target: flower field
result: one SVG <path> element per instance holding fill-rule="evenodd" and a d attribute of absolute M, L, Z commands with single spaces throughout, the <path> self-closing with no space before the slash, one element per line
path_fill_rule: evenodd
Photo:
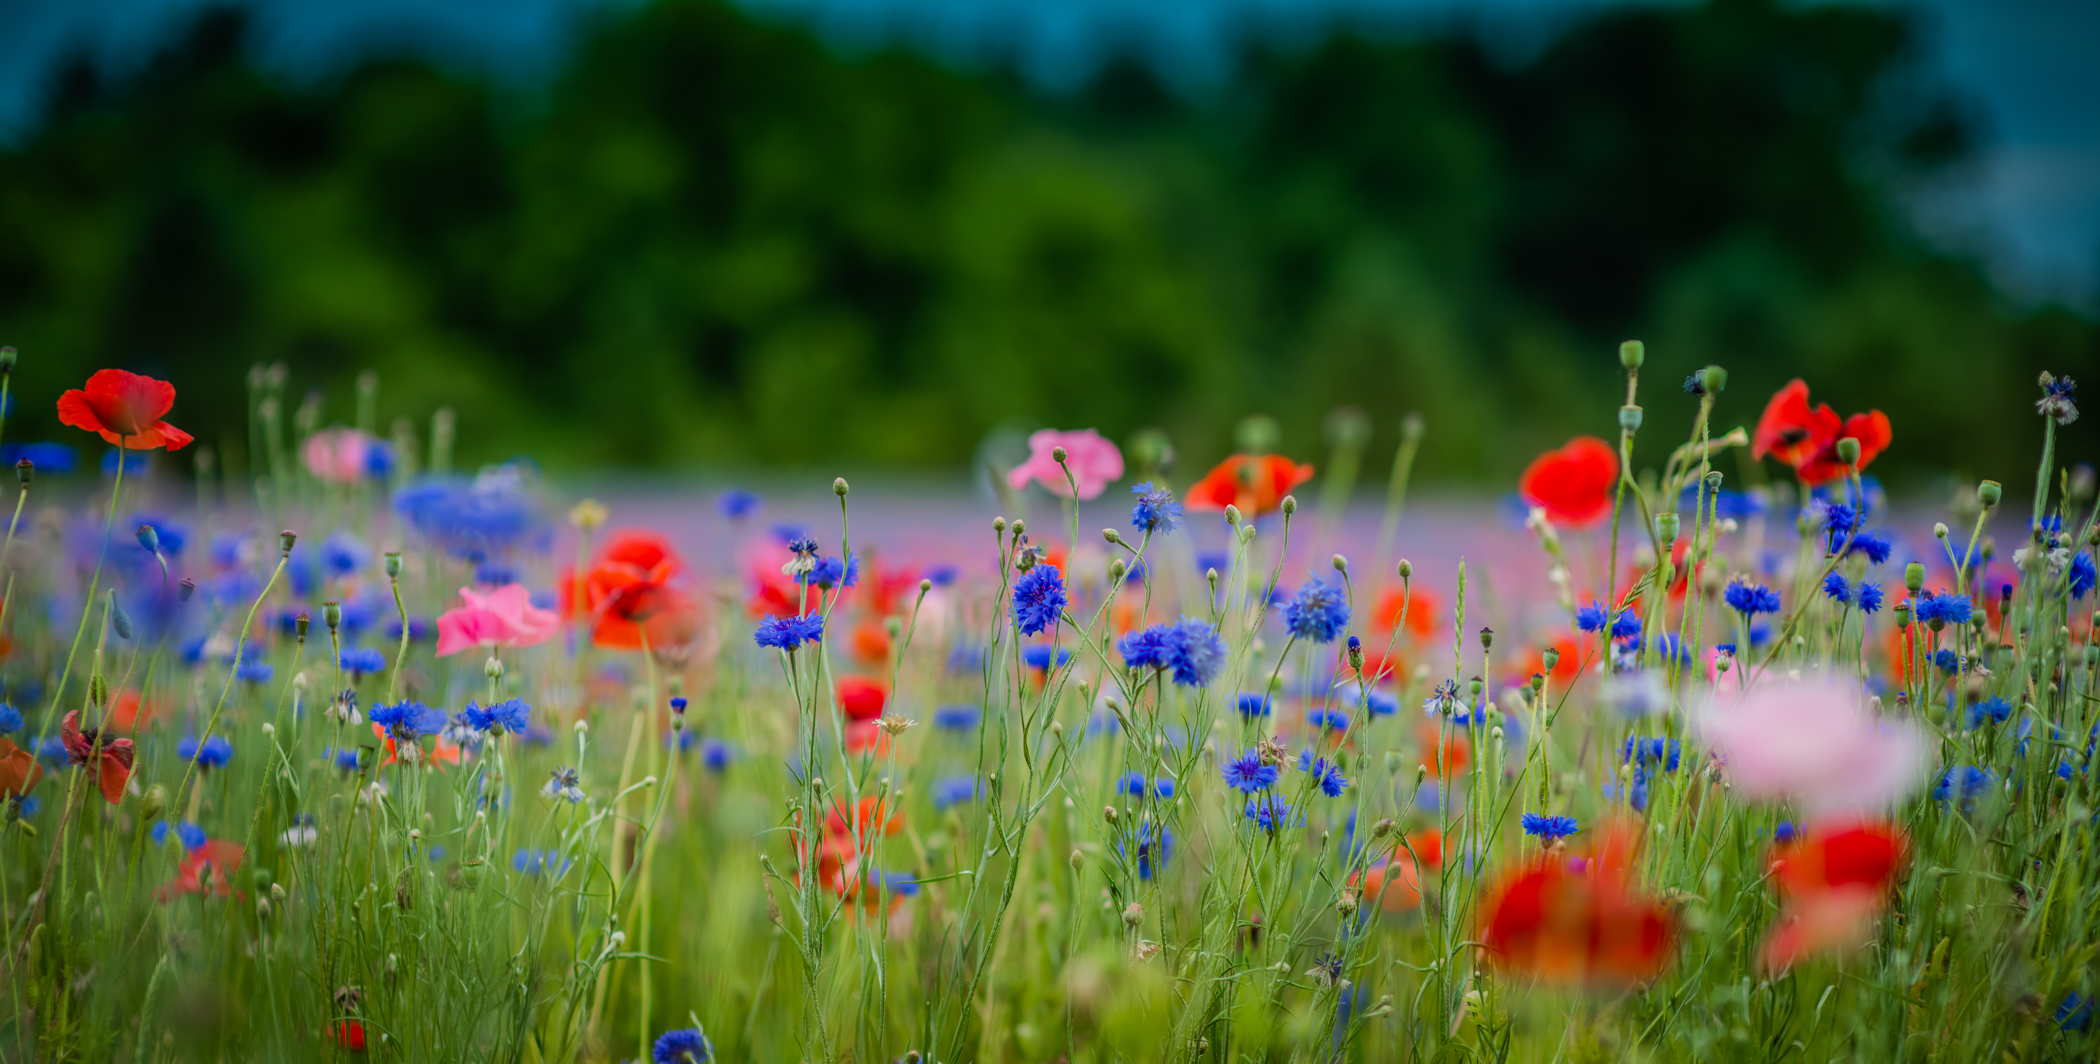
<path fill-rule="evenodd" d="M 1437 420 L 1410 417 L 1386 482 L 1359 485 L 1360 432 L 1320 456 L 1275 454 L 1262 438 L 1200 476 L 1177 476 L 1162 440 L 1044 429 L 1021 464 L 993 471 L 997 502 L 872 497 L 842 480 L 789 493 L 576 493 L 540 479 L 528 463 L 456 470 L 450 414 L 378 435 L 379 382 L 360 381 L 354 425 L 322 425 L 316 400 L 291 417 L 281 368 L 250 378 L 249 468 L 236 475 L 185 429 L 176 383 L 106 369 L 64 394 L 9 397 L 56 408 L 76 439 L 9 446 L 20 484 L 0 557 L 2 1060 L 825 1061 L 2028 1061 L 2092 1059 L 2100 861 L 2095 852 L 2095 473 L 2074 461 L 2075 385 L 2044 375 L 2029 409 L 1989 412 L 2033 436 L 2037 479 L 1997 470 L 1940 511 L 1890 505 L 1870 469 L 1904 437 L 1878 410 L 1841 416 L 1795 380 L 1742 428 L 1714 422 L 1723 369 L 1656 385 L 1633 341 L 1618 353 L 1625 404 L 1524 471 L 1505 516 L 1410 505 L 1416 448 Z M 51 476 L 86 445 L 108 452 L 97 484 Z M 1636 438 L 1670 442 L 1660 469 L 1633 465 Z"/>

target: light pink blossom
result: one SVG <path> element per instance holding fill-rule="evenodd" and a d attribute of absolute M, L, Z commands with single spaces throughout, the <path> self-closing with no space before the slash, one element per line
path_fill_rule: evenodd
<path fill-rule="evenodd" d="M 1109 484 L 1124 474 L 1124 461 L 1117 447 L 1092 428 L 1077 431 L 1041 430 L 1030 435 L 1030 458 L 1008 473 L 1009 484 L 1016 489 L 1024 488 L 1031 480 L 1038 481 L 1054 494 L 1065 496 L 1072 495 L 1072 485 L 1067 482 L 1066 472 L 1053 458 L 1054 449 L 1061 446 L 1066 450 L 1068 467 L 1079 498 L 1083 500 L 1097 498 Z"/>
<path fill-rule="evenodd" d="M 461 594 L 464 604 L 439 615 L 436 624 L 439 636 L 437 655 L 446 656 L 474 646 L 524 647 L 544 642 L 555 634 L 561 622 L 558 613 L 532 606 L 528 590 L 523 585 L 512 583 L 484 595 L 470 588 L 463 588 Z"/>
<path fill-rule="evenodd" d="M 346 484 L 358 482 L 368 474 L 371 451 L 374 441 L 366 434 L 356 429 L 338 426 L 316 432 L 307 438 L 301 450 L 302 459 L 309 472 L 319 479 L 331 483 Z"/>
<path fill-rule="evenodd" d="M 1832 676 L 1810 676 L 1799 680 L 1762 681 L 1744 696 L 1712 702 L 1696 719 L 1700 737 L 1721 760 L 1723 774 L 1739 796 L 1749 799 L 1787 799 L 1817 816 L 1858 813 L 1889 806 L 1913 790 L 1926 774 L 1930 755 L 1925 737 L 1910 723 L 1873 716 L 1863 705 L 1859 683 Z"/>

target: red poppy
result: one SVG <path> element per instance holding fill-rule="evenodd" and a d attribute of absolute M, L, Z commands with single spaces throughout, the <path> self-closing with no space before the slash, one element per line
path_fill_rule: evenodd
<path fill-rule="evenodd" d="M 1863 469 L 1892 442 L 1892 430 L 1887 416 L 1876 410 L 1841 420 L 1827 404 L 1809 407 L 1807 384 L 1798 377 L 1774 395 L 1762 414 L 1752 442 L 1752 457 L 1761 458 L 1769 453 L 1796 471 L 1798 477 L 1809 486 L 1818 485 L 1847 475 L 1848 467 L 1837 457 L 1836 444 L 1843 437 L 1859 441 L 1859 468 Z"/>
<path fill-rule="evenodd" d="M 84 388 L 65 391 L 56 404 L 62 424 L 101 434 L 106 441 L 128 449 L 147 450 L 165 447 L 172 451 L 192 443 L 193 436 L 160 420 L 172 407 L 177 390 L 167 382 L 117 369 L 105 369 L 92 374 Z"/>
<path fill-rule="evenodd" d="M 354 1020 L 340 1022 L 331 1026 L 327 1030 L 329 1038 L 341 1045 L 345 1051 L 355 1053 L 364 1053 L 366 1049 L 366 1034 L 361 1022 Z"/>
<path fill-rule="evenodd" d="M 581 582 L 583 602 L 575 602 L 578 581 L 572 572 L 562 580 L 564 614 L 573 617 L 585 615 L 595 618 L 592 636 L 595 646 L 638 651 L 645 645 L 658 649 L 686 644 L 697 635 L 698 607 L 685 593 L 669 585 L 671 580 L 683 573 L 685 565 L 663 537 L 651 532 L 620 532 L 609 541 Z"/>
<path fill-rule="evenodd" d="M 1370 868 L 1360 877 L 1353 875 L 1348 878 L 1348 886 L 1359 887 L 1366 904 L 1375 902 L 1383 912 L 1393 913 L 1411 910 L 1419 906 L 1421 895 L 1418 870 L 1414 861 L 1404 851 L 1395 855 L 1391 861 L 1381 863 Z"/>
<path fill-rule="evenodd" d="M 1902 834 L 1892 827 L 1871 822 L 1820 826 L 1794 841 L 1774 846 L 1770 860 L 1773 881 L 1784 900 L 1783 910 L 1765 942 L 1761 958 L 1769 970 L 1780 971 L 1815 953 L 1851 948 L 1865 942 L 1888 899 L 1890 890 L 1905 861 L 1907 847 Z"/>
<path fill-rule="evenodd" d="M 871 853 L 878 838 L 897 834 L 903 828 L 903 817 L 895 814 L 877 797 L 865 797 L 856 802 L 851 812 L 835 801 L 827 812 L 824 835 L 818 850 L 816 871 L 820 885 L 843 899 L 863 898 L 860 861 L 864 853 Z M 797 827 L 797 849 L 806 862 L 808 854 Z M 864 899 L 873 904 L 873 892 L 868 892 Z"/>
<path fill-rule="evenodd" d="M 97 761 L 98 782 L 104 797 L 113 805 L 121 799 L 132 771 L 134 756 L 133 742 L 129 739 L 103 739 L 97 749 L 98 729 L 81 730 L 78 710 L 67 713 L 61 724 L 61 739 L 73 766 L 85 766 Z"/>
<path fill-rule="evenodd" d="M 1440 728 L 1438 724 L 1423 720 L 1417 727 L 1419 743 L 1424 752 L 1423 764 L 1428 768 L 1430 775 L 1440 778 L 1447 774 L 1454 776 L 1464 773 L 1469 765 L 1469 744 L 1464 728 L 1451 728 L 1449 737 L 1439 744 Z"/>
<path fill-rule="evenodd" d="M 37 786 L 44 774 L 44 769 L 29 751 L 18 747 L 10 740 L 0 738 L 0 798 L 23 796 Z"/>
<path fill-rule="evenodd" d="M 109 714 L 105 722 L 106 728 L 111 731 L 135 734 L 139 729 L 150 725 L 164 707 L 162 701 L 145 701 L 139 691 L 128 689 L 117 693 L 112 699 Z"/>
<path fill-rule="evenodd" d="M 886 663 L 892 650 L 892 641 L 884 625 L 875 620 L 865 620 L 854 628 L 851 644 L 855 657 L 866 666 L 877 666 Z"/>
<path fill-rule="evenodd" d="M 1284 457 L 1275 455 L 1233 455 L 1217 465 L 1200 481 L 1190 487 L 1184 495 L 1185 508 L 1195 511 L 1223 511 L 1227 505 L 1236 506 L 1243 515 L 1249 518 L 1278 509 L 1283 497 L 1296 487 L 1310 480 L 1314 474 L 1314 466 L 1297 464 Z"/>
<path fill-rule="evenodd" d="M 1617 454 L 1608 443 L 1591 435 L 1574 438 L 1560 449 L 1543 453 L 1528 466 L 1520 479 L 1519 493 L 1528 505 L 1542 509 L 1549 520 L 1561 526 L 1586 527 L 1601 521 L 1612 509 L 1619 471 Z"/>
<path fill-rule="evenodd" d="M 1634 983 L 1656 976 L 1667 962 L 1677 933 L 1670 911 L 1638 889 L 1614 860 L 1587 860 L 1578 874 L 1564 857 L 1542 856 L 1504 877 L 1489 890 L 1484 902 L 1480 940 L 1492 964 L 1554 983 Z"/>
<path fill-rule="evenodd" d="M 208 840 L 203 845 L 189 851 L 178 871 L 176 878 L 157 891 L 157 900 L 164 904 L 182 895 L 210 892 L 220 897 L 233 896 L 232 878 L 244 860 L 244 848 L 234 843 L 221 840 Z"/>
<path fill-rule="evenodd" d="M 845 716 L 851 720 L 872 721 L 881 717 L 888 693 L 886 685 L 879 680 L 855 675 L 839 677 L 836 683 L 836 692 L 840 707 Z"/>

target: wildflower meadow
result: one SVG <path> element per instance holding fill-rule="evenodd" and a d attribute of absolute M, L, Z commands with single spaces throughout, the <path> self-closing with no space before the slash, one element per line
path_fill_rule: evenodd
<path fill-rule="evenodd" d="M 690 499 L 586 498 L 520 463 L 457 469 L 452 415 L 379 429 L 386 396 L 368 373 L 331 426 L 276 366 L 249 377 L 248 466 L 236 474 L 187 430 L 176 382 L 106 368 L 60 394 L 0 393 L 0 404 L 53 404 L 72 438 L 6 445 L 19 482 L 0 557 L 1 1059 L 12 1061 L 994 1062 L 1167 1061 L 2090 1061 L 2100 935 L 2095 473 L 2080 457 L 2074 382 L 2044 374 L 2029 406 L 1978 412 L 1979 430 L 2030 439 L 2035 470 L 1992 470 L 1949 503 L 1888 498 L 1870 472 L 1905 436 L 1879 410 L 1841 415 L 1793 380 L 1746 427 L 1716 423 L 1722 367 L 1655 385 L 1636 341 L 1589 370 L 1618 380 L 1625 402 L 1523 471 L 1503 548 L 1428 559 L 1408 493 L 1423 438 L 1468 429 L 1410 415 L 1383 483 L 1359 486 L 1366 432 L 1337 432 L 1328 454 L 1283 455 L 1254 422 L 1237 453 L 1195 479 L 1176 479 L 1163 438 L 1045 429 L 968 519 L 837 481 L 807 486 L 823 519 L 784 520 L 777 500 L 737 488 Z M 1660 469 L 1633 463 L 1640 433 L 1668 440 Z M 13 389 L 17 353 L 1 349 L 0 389 Z"/>

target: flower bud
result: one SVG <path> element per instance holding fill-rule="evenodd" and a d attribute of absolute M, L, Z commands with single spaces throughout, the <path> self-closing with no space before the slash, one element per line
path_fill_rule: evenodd
<path fill-rule="evenodd" d="M 1541 652 L 1542 663 L 1546 672 L 1550 674 L 1556 669 L 1561 653 L 1555 648 L 1549 646 Z"/>
<path fill-rule="evenodd" d="M 1110 824 L 1116 824 L 1118 817 L 1117 810 L 1111 805 L 1104 808 L 1104 820 Z"/>
<path fill-rule="evenodd" d="M 16 463 L 15 467 L 20 485 L 25 488 L 33 481 L 35 468 L 33 462 L 26 458 L 22 458 Z"/>
<path fill-rule="evenodd" d="M 1235 504 L 1228 504 L 1225 509 L 1225 518 L 1229 526 L 1236 527 L 1242 522 L 1243 516 Z"/>
<path fill-rule="evenodd" d="M 1619 356 L 1623 368 L 1631 372 L 1637 371 L 1642 368 L 1645 356 L 1645 350 L 1644 343 L 1639 340 L 1626 340 L 1619 346 Z"/>
<path fill-rule="evenodd" d="M 1391 833 L 1395 826 L 1394 821 L 1388 817 L 1377 822 L 1372 829 L 1372 838 L 1381 839 Z"/>
<path fill-rule="evenodd" d="M 1725 475 L 1717 470 L 1706 474 L 1704 478 L 1705 486 L 1710 494 L 1718 493 L 1724 483 Z"/>
<path fill-rule="evenodd" d="M 1122 919 L 1127 927 L 1136 928 L 1143 922 L 1143 908 L 1139 903 L 1131 902 L 1122 913 Z"/>
<path fill-rule="evenodd" d="M 341 607 L 339 602 L 330 600 L 322 603 L 324 624 L 333 633 L 337 631 L 341 624 Z"/>
<path fill-rule="evenodd" d="M 1109 577 L 1112 582 L 1120 583 L 1128 570 L 1123 559 L 1116 558 L 1110 561 L 1108 568 Z"/>
<path fill-rule="evenodd" d="M 91 705 L 101 707 L 107 704 L 109 696 L 108 682 L 99 672 L 91 676 L 88 687 L 88 695 Z"/>
<path fill-rule="evenodd" d="M 993 527 L 996 533 L 1003 533 L 1007 527 L 1007 520 L 1002 516 L 995 516 L 993 523 Z"/>
<path fill-rule="evenodd" d="M 402 570 L 402 557 L 400 552 L 387 552 L 384 556 L 384 571 L 390 579 L 398 578 Z"/>
<path fill-rule="evenodd" d="M 1664 544 L 1672 544 L 1676 541 L 1679 531 L 1679 515 L 1673 512 L 1664 512 L 1655 515 L 1655 524 L 1658 537 Z"/>
<path fill-rule="evenodd" d="M 1288 516 L 1294 514 L 1299 507 L 1294 495 L 1285 495 L 1281 501 L 1280 507 L 1281 512 Z"/>
<path fill-rule="evenodd" d="M 1701 370 L 1699 374 L 1700 382 L 1705 394 L 1710 396 L 1717 395 L 1724 391 L 1727 385 L 1728 375 L 1725 369 L 1717 365 L 1709 365 Z"/>
<path fill-rule="evenodd" d="M 1365 658 L 1360 639 L 1353 635 L 1348 638 L 1346 650 L 1347 660 L 1351 668 L 1360 671 L 1363 667 Z"/>
<path fill-rule="evenodd" d="M 1643 408 L 1633 404 L 1626 404 L 1619 409 L 1618 422 L 1623 432 L 1628 434 L 1637 433 L 1643 424 Z"/>
<path fill-rule="evenodd" d="M 1403 558 L 1398 563 L 1396 569 L 1397 574 L 1404 583 L 1410 582 L 1413 568 L 1410 560 Z"/>
<path fill-rule="evenodd" d="M 1121 538 L 1120 533 L 1115 528 L 1104 528 L 1101 533 L 1104 540 L 1111 545 L 1121 543 Z"/>
<path fill-rule="evenodd" d="M 143 523 L 138 525 L 135 531 L 135 535 L 142 548 L 150 553 L 158 554 L 160 545 L 157 529 L 153 525 Z"/>
<path fill-rule="evenodd" d="M 1011 524 L 1011 530 L 1017 536 L 1024 535 L 1026 531 L 1026 525 L 1025 520 L 1016 518 Z"/>
<path fill-rule="evenodd" d="M 1338 572 L 1346 574 L 1348 571 L 1348 563 L 1346 557 L 1338 553 L 1332 556 L 1331 563 L 1334 569 Z"/>
<path fill-rule="evenodd" d="M 290 530 L 280 531 L 280 548 L 283 555 L 288 557 L 297 540 L 297 534 Z"/>
<path fill-rule="evenodd" d="M 833 486 L 834 494 L 842 498 L 846 496 L 850 490 L 848 483 L 844 478 L 840 477 L 835 479 Z"/>
<path fill-rule="evenodd" d="M 1943 522 L 1938 522 L 1934 524 L 1933 533 L 1937 539 L 1946 540 L 1950 533 L 1948 526 Z"/>
<path fill-rule="evenodd" d="M 1051 454 L 1054 462 L 1060 465 L 1067 465 L 1068 457 L 1068 453 L 1065 447 L 1058 445 L 1053 447 Z"/>
<path fill-rule="evenodd" d="M 1922 563 L 1912 562 L 1906 565 L 1904 573 L 1904 583 L 1906 588 L 1914 594 L 1922 590 L 1925 576 L 1925 568 Z"/>
<path fill-rule="evenodd" d="M 1079 872 L 1082 868 L 1084 863 L 1084 856 L 1081 850 L 1075 848 L 1072 850 L 1069 858 L 1070 866 L 1075 873 Z"/>
<path fill-rule="evenodd" d="M 490 679 L 500 679 L 505 673 L 504 665 L 498 658 L 492 655 L 485 663 L 484 670 L 486 677 Z"/>
<path fill-rule="evenodd" d="M 142 821 L 150 821 L 157 818 L 166 807 L 167 791 L 163 785 L 157 783 L 147 787 L 141 799 L 140 814 Z"/>

